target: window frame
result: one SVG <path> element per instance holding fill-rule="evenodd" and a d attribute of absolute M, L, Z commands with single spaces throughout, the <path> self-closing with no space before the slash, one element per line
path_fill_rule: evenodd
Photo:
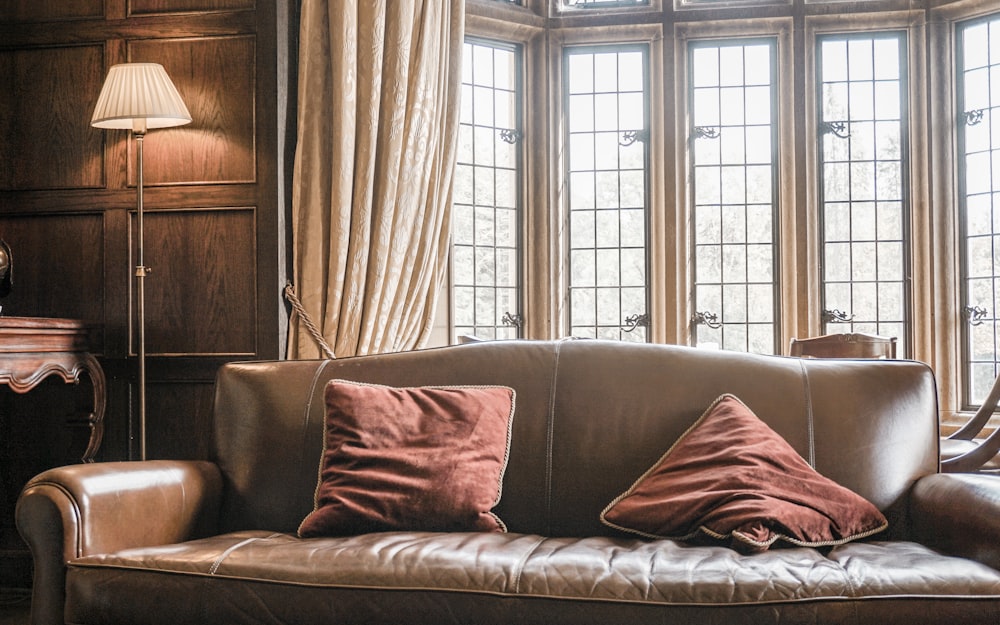
<path fill-rule="evenodd" d="M 781 354 L 795 334 L 798 319 L 795 314 L 797 262 L 800 247 L 794 235 L 798 228 L 799 215 L 796 210 L 795 166 L 794 116 L 786 113 L 795 110 L 791 78 L 794 70 L 792 40 L 794 25 L 792 18 L 783 18 L 720 22 L 689 22 L 676 25 L 674 33 L 676 64 L 681 73 L 676 94 L 678 114 L 674 160 L 675 186 L 683 200 L 678 211 L 673 215 L 676 232 L 676 267 L 688 269 L 680 272 L 675 322 L 678 326 L 678 343 L 693 345 L 696 339 L 693 262 L 687 261 L 694 258 L 691 214 L 694 208 L 693 187 L 688 188 L 687 181 L 691 175 L 687 153 L 688 137 L 687 120 L 691 115 L 687 94 L 692 84 L 687 56 L 688 43 L 694 40 L 773 39 L 775 43 L 775 87 L 777 95 L 774 103 L 777 113 L 774 150 L 777 168 L 774 187 L 775 219 L 773 243 L 775 247 L 775 354 Z"/>
<path fill-rule="evenodd" d="M 647 207 L 661 203 L 664 176 L 663 161 L 657 157 L 657 148 L 663 140 L 662 93 L 662 62 L 663 44 L 662 27 L 658 24 L 630 24 L 606 28 L 564 28 L 549 31 L 546 68 L 550 81 L 548 105 L 553 120 L 544 119 L 541 123 L 547 124 L 552 150 L 546 153 L 551 180 L 562 181 L 566 173 L 565 163 L 559 155 L 567 154 L 566 135 L 561 129 L 566 120 L 563 110 L 563 52 L 564 48 L 628 45 L 646 46 L 647 50 L 647 101 L 649 140 L 647 144 Z M 538 197 L 548 191 L 549 206 L 559 207 L 548 215 L 533 214 L 532 224 L 548 219 L 553 235 L 549 255 L 535 266 L 544 269 L 544 274 L 529 275 L 535 300 L 549 298 L 548 335 L 529 335 L 535 338 L 553 338 L 569 336 L 569 289 L 567 264 L 569 256 L 569 201 L 566 184 L 557 184 L 547 190 L 532 190 Z M 657 333 L 658 286 L 664 283 L 663 267 L 655 261 L 664 255 L 651 233 L 660 225 L 653 211 L 647 211 L 647 312 L 650 322 L 646 329 L 646 342 L 665 342 Z"/>
<path fill-rule="evenodd" d="M 960 32 L 963 28 L 1000 20 L 1000 10 L 994 13 L 969 17 L 955 20 L 953 32 L 955 61 L 954 100 L 955 179 L 956 207 L 955 215 L 958 240 L 955 256 L 958 260 L 959 298 L 957 316 L 960 329 L 961 363 L 964 375 L 961 387 L 961 405 L 964 410 L 974 410 L 982 402 L 975 402 L 973 396 L 974 375 L 972 371 L 974 356 L 972 352 L 972 329 L 966 306 L 971 304 L 969 291 L 968 254 L 969 234 L 967 230 L 968 199 L 967 180 L 963 174 L 966 163 L 966 133 L 961 127 L 971 125 L 966 120 L 967 109 L 960 86 L 964 85 L 958 74 L 958 59 L 964 55 L 964 40 Z M 1000 369 L 1000 350 L 996 347 L 997 333 L 996 327 L 1000 322 L 1000 313 L 996 305 L 1000 290 L 996 283 L 1000 281 L 1000 275 L 994 268 L 993 305 L 986 322 L 993 325 L 994 360 L 992 380 Z M 992 232 L 994 248 L 1000 229 L 994 226 Z M 994 250 L 994 262 L 1000 251 Z M 991 123 L 1000 123 L 996 118 Z M 996 43 L 1000 49 L 1000 39 Z"/>
<path fill-rule="evenodd" d="M 780 190 L 782 145 L 780 139 L 781 112 L 779 107 L 781 78 L 778 70 L 779 44 L 777 35 L 765 36 L 741 36 L 732 37 L 694 37 L 686 39 L 685 56 L 686 77 L 684 98 L 687 119 L 694 119 L 693 108 L 695 89 L 691 77 L 694 63 L 693 52 L 699 48 L 709 48 L 718 42 L 721 47 L 767 43 L 771 48 L 769 73 L 772 81 L 768 86 L 773 110 L 769 127 L 771 143 L 771 184 L 772 188 L 771 209 L 771 255 L 772 285 L 771 318 L 772 338 L 771 353 L 780 354 L 783 349 L 781 334 L 781 260 L 782 252 L 780 243 L 782 226 Z M 698 205 L 696 198 L 698 190 L 694 151 L 692 147 L 696 141 L 714 139 L 691 135 L 696 126 L 689 124 L 685 129 L 685 167 L 688 172 L 688 207 L 685 218 L 695 226 L 690 228 L 688 244 L 691 249 L 688 275 L 692 283 L 689 296 L 690 305 L 695 312 L 690 316 L 690 345 L 698 345 L 699 325 L 719 324 L 720 337 L 725 345 L 726 326 L 743 326 L 748 330 L 746 343 L 750 344 L 749 329 L 754 323 L 747 319 L 740 323 L 726 321 L 725 301 L 720 301 L 720 311 L 702 311 L 698 304 L 698 248 L 701 244 L 696 237 Z M 749 287 L 752 283 L 748 277 L 745 282 L 728 283 L 720 277 L 719 285 L 724 293 L 727 285 L 734 284 Z M 711 321 L 704 319 L 706 313 L 714 315 L 718 312 L 722 314 L 722 318 L 713 317 Z M 725 249 L 725 243 L 719 242 L 720 251 Z M 743 246 L 749 247 L 749 243 L 744 241 Z M 722 201 L 720 208 L 726 205 Z"/>
<path fill-rule="evenodd" d="M 565 131 L 561 139 L 563 145 L 567 145 L 573 133 L 569 123 L 570 98 L 569 79 L 564 72 L 573 53 L 589 54 L 606 51 L 623 52 L 639 52 L 642 56 L 645 92 L 643 105 L 646 124 L 641 130 L 644 134 L 649 134 L 650 118 L 650 52 L 648 44 L 632 41 L 627 42 L 562 45 L 561 50 L 561 65 L 562 77 L 559 116 Z M 643 143 L 643 191 L 645 200 L 643 208 L 645 265 L 644 310 L 639 313 L 647 319 L 636 326 L 643 326 L 643 342 L 649 342 L 650 276 L 650 203 L 649 199 L 650 181 L 649 169 L 650 151 L 648 138 L 636 139 Z M 573 334 L 572 299 L 574 289 L 578 288 L 571 283 L 573 250 L 571 239 L 573 235 L 571 219 L 572 210 L 570 193 L 566 194 L 561 210 L 564 216 L 564 256 L 559 262 L 566 276 L 566 294 L 565 317 L 562 321 L 565 334 Z M 567 189 L 572 188 L 570 164 L 567 157 L 560 162 Z M 599 331 L 602 326 L 595 310 L 595 329 Z M 627 322 L 623 317 L 619 327 L 624 328 Z M 569 150 L 562 150 L 561 154 L 569 154 Z M 618 284 L 618 290 L 628 287 Z M 595 290 L 600 290 L 601 286 L 595 286 Z M 629 311 L 621 310 L 622 315 Z M 595 243 L 595 250 L 600 249 Z"/>
<path fill-rule="evenodd" d="M 479 36 L 466 36 L 464 44 L 474 46 L 479 45 L 497 49 L 504 49 L 513 54 L 517 68 L 514 84 L 515 100 L 515 131 L 517 135 L 515 143 L 515 170 L 517 190 L 515 194 L 516 229 L 515 236 L 515 250 L 518 251 L 515 272 L 517 283 L 514 288 L 516 293 L 517 311 L 509 311 L 519 323 L 514 323 L 514 333 L 519 339 L 524 336 L 525 303 L 524 296 L 525 265 L 523 252 L 525 236 L 525 209 L 524 182 L 525 178 L 524 129 L 524 82 L 523 69 L 525 65 L 523 44 Z M 458 341 L 456 322 L 456 304 L 454 294 L 455 283 L 454 278 L 455 273 L 454 242 L 449 257 L 449 295 L 448 299 L 449 309 L 448 333 L 450 341 Z M 501 322 L 497 321 L 493 326 L 495 331 Z M 478 324 L 474 327 L 487 327 L 486 324 Z M 494 285 L 493 290 L 501 288 Z M 473 245 L 474 250 L 479 246 Z"/>
<path fill-rule="evenodd" d="M 905 49 L 905 97 L 904 142 L 908 144 L 907 169 L 903 173 L 904 181 L 903 198 L 908 201 L 907 264 L 905 268 L 909 314 L 907 336 L 896 339 L 905 346 L 904 351 L 910 357 L 934 363 L 933 329 L 918 320 L 934 318 L 931 310 L 934 305 L 932 265 L 935 254 L 932 247 L 933 215 L 930 209 L 930 190 L 928 157 L 930 149 L 927 102 L 927 83 L 921 72 L 926 66 L 926 48 L 921 43 L 925 30 L 924 16 L 902 11 L 881 13 L 876 28 L 870 16 L 863 14 L 844 16 L 808 16 L 805 23 L 806 44 L 805 81 L 814 87 L 806 90 L 806 110 L 813 112 L 805 117 L 807 152 L 806 157 L 807 205 L 818 207 L 814 213 L 804 215 L 809 239 L 817 244 L 809 250 L 808 264 L 818 271 L 821 266 L 822 243 L 821 204 L 823 195 L 820 187 L 822 180 L 818 173 L 821 161 L 820 106 L 816 87 L 819 83 L 817 45 L 822 36 L 896 32 L 903 33 Z M 803 337 L 823 333 L 822 313 L 823 309 L 822 283 L 817 272 L 817 281 L 807 286 L 809 304 Z"/>
<path fill-rule="evenodd" d="M 900 92 L 901 98 L 900 132 L 901 146 L 900 194 L 903 262 L 902 266 L 903 324 L 905 331 L 902 336 L 895 336 L 900 347 L 900 358 L 909 354 L 914 324 L 912 309 L 912 251 L 911 189 L 910 166 L 912 159 L 910 155 L 911 134 L 910 129 L 910 65 L 907 61 L 909 52 L 909 34 L 905 28 L 868 28 L 859 30 L 813 33 L 811 48 L 815 59 L 813 89 L 817 108 L 811 113 L 815 116 L 817 133 L 815 148 L 817 167 L 811 172 L 817 179 L 816 197 L 817 245 L 817 255 L 820 260 L 817 277 L 819 281 L 820 333 L 860 331 L 853 328 L 856 323 L 881 324 L 881 320 L 859 321 L 848 320 L 842 324 L 847 328 L 832 329 L 828 326 L 838 323 L 827 319 L 826 285 L 825 246 L 827 242 L 825 234 L 826 202 L 821 165 L 825 163 L 821 156 L 824 134 L 818 123 L 823 116 L 820 98 L 823 85 L 819 68 L 822 61 L 820 47 L 827 39 L 842 38 L 848 42 L 859 39 L 898 38 L 900 45 Z M 882 279 L 875 277 L 874 284 L 880 284 Z"/>

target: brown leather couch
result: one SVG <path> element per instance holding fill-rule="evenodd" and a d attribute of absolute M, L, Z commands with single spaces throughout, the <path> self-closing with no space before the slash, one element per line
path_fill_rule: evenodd
<path fill-rule="evenodd" d="M 28 483 L 18 503 L 17 522 L 35 557 L 33 623 L 116 624 L 242 623 L 435 624 L 671 623 L 878 624 L 1000 623 L 1000 477 L 939 473 L 935 379 L 919 362 L 806 360 L 684 348 L 581 340 L 558 342 L 489 342 L 397 354 L 337 360 L 238 363 L 222 368 L 216 390 L 213 459 L 209 462 L 162 460 L 68 466 L 47 471 Z M 338 538 L 298 539 L 295 528 L 313 507 L 324 415 L 323 387 L 333 377 L 395 385 L 505 384 L 517 390 L 510 457 L 498 512 L 510 533 L 391 532 Z M 600 511 L 638 477 L 724 392 L 738 395 L 822 473 L 873 502 L 889 519 L 889 530 L 873 538 L 824 549 L 785 547 L 745 556 L 725 546 L 694 545 L 624 536 L 599 522 Z"/>

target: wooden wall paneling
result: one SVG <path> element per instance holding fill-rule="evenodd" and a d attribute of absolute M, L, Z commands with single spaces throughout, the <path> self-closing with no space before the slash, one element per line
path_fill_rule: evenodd
<path fill-rule="evenodd" d="M 0 21 L 0 47 L 52 46 L 58 45 L 88 44 L 98 41 L 123 41 L 128 40 L 220 36 L 254 33 L 255 12 L 247 10 L 198 13 L 183 13 L 156 15 L 125 19 L 124 0 L 107 0 L 105 18 L 31 23 L 20 23 Z M 120 14 L 117 3 L 121 3 Z"/>
<path fill-rule="evenodd" d="M 145 262 L 152 270 L 145 279 L 147 355 L 231 355 L 244 358 L 256 355 L 256 245 L 255 210 L 251 208 L 148 211 L 145 218 Z"/>
<path fill-rule="evenodd" d="M 89 123 L 104 78 L 103 45 L 85 45 L 0 51 L 0 84 L 9 85 L 0 99 L 7 114 L 0 116 L 0 185 L 0 189 L 9 190 L 96 188 L 103 186 L 103 134 Z"/>
<path fill-rule="evenodd" d="M 132 407 L 135 403 L 133 398 L 138 372 L 138 367 L 135 358 L 106 358 L 98 358 L 106 376 L 107 400 L 108 411 L 104 419 L 105 429 L 101 447 L 95 459 L 97 461 L 111 461 L 137 458 L 139 454 L 139 445 L 136 437 L 138 418 Z"/>
<path fill-rule="evenodd" d="M 292 156 L 294 115 L 287 93 L 296 67 L 288 64 L 297 26 L 289 21 L 298 4 L 291 0 L 0 0 L 0 84 L 13 86 L 0 95 L 0 233 L 14 246 L 15 284 L 11 297 L 1 303 L 7 313 L 93 318 L 103 324 L 100 359 L 108 379 L 108 409 L 104 441 L 97 460 L 135 459 L 138 455 L 134 299 L 135 150 L 128 132 L 91 129 L 89 120 L 109 66 L 125 61 L 147 61 L 163 63 L 195 119 L 188 127 L 152 130 L 145 139 L 146 264 L 153 268 L 146 281 L 149 442 L 152 457 L 205 457 L 208 452 L 214 377 L 219 365 L 235 359 L 278 358 L 283 310 L 281 291 L 286 265 L 281 247 L 286 240 L 289 164 L 279 159 Z M 3 166 L 17 158 L 25 163 L 17 173 Z"/>
<path fill-rule="evenodd" d="M 105 260 L 103 282 L 105 304 L 104 326 L 105 334 L 103 354 L 108 358 L 125 358 L 129 353 L 129 341 L 131 310 L 129 306 L 129 297 L 134 279 L 134 259 L 130 258 L 129 236 L 130 210 L 125 208 L 104 211 L 104 256 Z"/>
<path fill-rule="evenodd" d="M 129 159 L 130 150 L 129 145 L 133 140 L 131 132 L 127 130 L 115 129 L 102 129 L 92 128 L 103 136 L 105 149 L 104 155 L 105 173 L 104 183 L 107 190 L 119 191 L 127 188 L 134 175 L 129 173 L 128 168 L 135 165 Z M 105 43 L 105 58 L 101 86 L 97 87 L 98 96 L 111 66 L 126 62 L 126 49 L 123 41 L 115 40 L 110 40 Z M 131 199 L 130 205 L 135 207 L 136 201 L 134 190 L 128 197 Z M 93 113 L 93 107 L 85 114 L 88 125 Z M 94 105 L 96 106 L 96 95 Z"/>
<path fill-rule="evenodd" d="M 145 146 L 145 182 L 149 185 L 188 183 L 250 183 L 256 180 L 255 137 L 255 36 L 242 36 L 133 41 L 129 43 L 129 60 L 135 62 L 157 62 L 164 66 L 192 114 L 192 124 L 149 132 Z"/>
<path fill-rule="evenodd" d="M 102 214 L 78 213 L 77 214 L 0 215 L 0 236 L 10 245 L 13 262 L 12 292 L 2 301 L 4 314 L 15 316 L 40 316 L 73 318 L 101 324 L 104 319 L 104 223 Z M 99 345 L 98 353 L 102 352 L 103 332 L 97 338 Z"/>
<path fill-rule="evenodd" d="M 182 459 L 205 459 L 209 457 L 210 445 L 212 438 L 212 415 L 214 395 L 214 382 L 210 380 L 162 380 L 150 381 L 147 386 L 147 457 L 151 459 L 161 458 Z"/>
<path fill-rule="evenodd" d="M 130 0 L 105 0 L 105 20 L 124 20 L 127 15 L 127 5 Z"/>
<path fill-rule="evenodd" d="M 0 4 L 0 21 L 15 22 L 34 22 L 91 18 L 98 18 L 104 16 L 104 0 L 3 0 Z"/>
<path fill-rule="evenodd" d="M 130 15 L 156 14 L 176 12 L 205 11 L 211 11 L 254 8 L 255 0 L 130 0 Z"/>

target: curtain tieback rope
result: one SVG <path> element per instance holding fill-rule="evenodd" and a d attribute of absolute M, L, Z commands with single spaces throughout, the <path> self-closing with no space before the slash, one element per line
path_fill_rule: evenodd
<path fill-rule="evenodd" d="M 303 324 L 316 343 L 324 353 L 328 359 L 336 359 L 336 356 L 312 321 L 295 292 L 294 286 L 290 282 L 285 284 L 284 294 L 292 306 L 294 312 L 292 320 L 297 316 Z"/>

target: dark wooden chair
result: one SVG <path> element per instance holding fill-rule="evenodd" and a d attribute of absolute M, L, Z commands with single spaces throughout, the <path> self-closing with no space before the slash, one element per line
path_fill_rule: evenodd
<path fill-rule="evenodd" d="M 946 472 L 966 472 L 983 471 L 1000 472 L 1000 428 L 997 428 L 987 436 L 982 436 L 1000 401 L 1000 376 L 994 383 L 992 389 L 975 414 L 964 426 L 949 436 L 941 438 L 940 449 L 942 470 Z"/>
<path fill-rule="evenodd" d="M 831 334 L 820 336 L 800 339 L 792 338 L 790 346 L 790 355 L 797 357 L 832 358 L 881 358 L 892 359 L 896 358 L 896 337 L 886 337 L 863 333 L 845 333 L 843 334 Z"/>

